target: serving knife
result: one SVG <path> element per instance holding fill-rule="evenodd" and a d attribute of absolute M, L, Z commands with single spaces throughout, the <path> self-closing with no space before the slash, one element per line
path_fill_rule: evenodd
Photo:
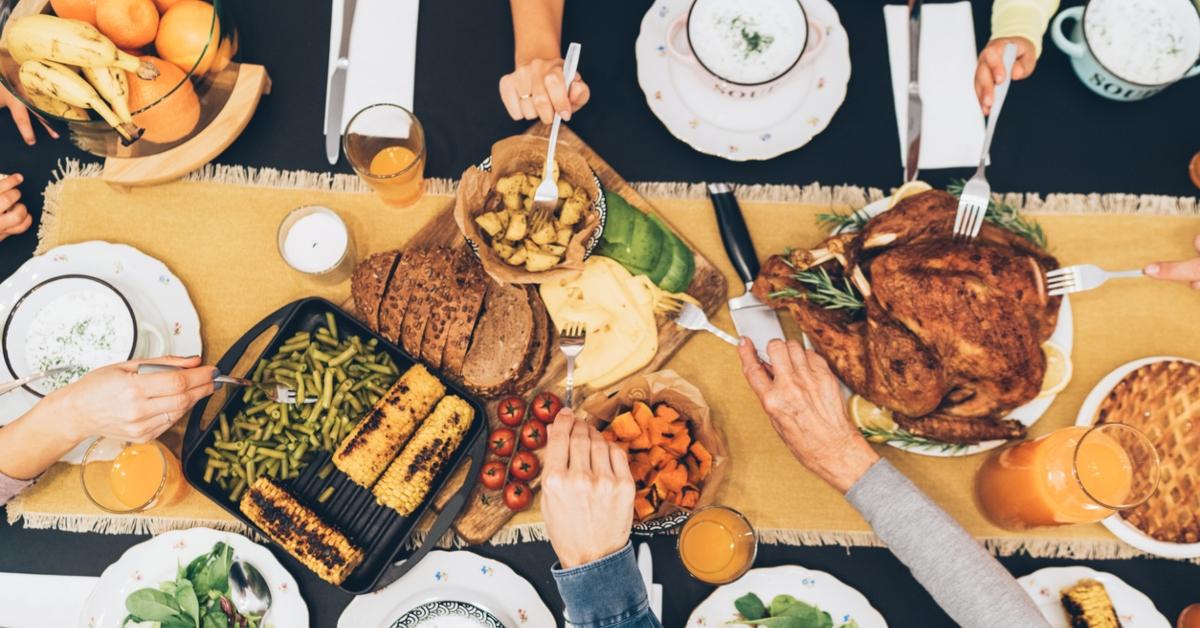
<path fill-rule="evenodd" d="M 339 159 L 347 75 L 350 64 L 349 51 L 351 32 L 356 5 L 356 0 L 343 0 L 343 11 L 338 58 L 328 84 L 327 93 L 328 105 L 324 129 L 326 154 L 329 164 L 336 164 Z"/>
<path fill-rule="evenodd" d="M 745 293 L 728 301 L 732 319 L 739 335 L 749 337 L 760 352 L 765 352 L 767 344 L 773 339 L 784 339 L 784 335 L 776 312 L 752 294 L 751 289 L 759 270 L 758 258 L 739 206 L 730 186 L 725 183 L 709 183 L 708 188 L 715 211 L 722 241 L 728 257 L 738 275 L 745 284 Z"/>
<path fill-rule="evenodd" d="M 919 55 L 921 26 L 920 19 L 922 0 L 908 0 L 909 14 L 909 71 L 907 117 L 907 133 L 906 138 L 907 146 L 904 183 L 917 179 L 921 139 L 922 105 L 919 82 Z"/>

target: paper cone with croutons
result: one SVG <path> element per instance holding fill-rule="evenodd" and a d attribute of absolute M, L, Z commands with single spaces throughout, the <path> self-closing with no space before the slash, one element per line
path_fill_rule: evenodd
<path fill-rule="evenodd" d="M 635 520 L 642 523 L 666 517 L 679 511 L 691 511 L 713 503 L 728 464 L 728 449 L 723 437 L 711 418 L 709 407 L 698 389 L 670 369 L 631 378 L 613 396 L 597 393 L 587 398 L 578 409 L 580 416 L 591 423 L 610 441 L 626 449 L 637 488 L 635 503 Z"/>
<path fill-rule="evenodd" d="M 463 173 L 457 193 L 454 215 L 460 230 L 475 246 L 484 269 L 500 284 L 539 283 L 575 274 L 582 269 L 588 243 L 602 224 L 597 205 L 601 192 L 591 169 L 584 157 L 561 143 L 557 147 L 555 160 L 558 166 L 558 180 L 570 184 L 571 195 L 580 194 L 572 203 L 572 213 L 578 210 L 582 214 L 569 225 L 559 225 L 570 230 L 569 240 L 537 243 L 528 229 L 529 212 L 522 204 L 515 208 L 512 194 L 520 201 L 532 196 L 543 170 L 548 142 L 546 138 L 520 134 L 495 143 L 492 148 L 490 170 L 485 171 L 473 165 Z M 503 193 L 496 188 L 500 182 L 513 175 L 529 175 L 523 187 L 526 193 Z M 565 217 L 569 196 L 560 200 L 555 220 Z M 547 255 L 561 256 L 561 260 L 545 269 Z M 486 232 L 478 219 L 487 214 L 484 224 L 495 233 Z M 518 221 L 526 224 L 522 230 L 511 225 Z M 519 258 L 519 264 L 510 262 Z"/>

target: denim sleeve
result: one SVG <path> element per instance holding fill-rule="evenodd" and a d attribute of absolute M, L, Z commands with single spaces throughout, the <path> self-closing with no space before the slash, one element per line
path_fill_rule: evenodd
<path fill-rule="evenodd" d="M 622 550 L 587 564 L 570 569 L 561 569 L 557 564 L 551 569 L 565 606 L 565 618 L 568 625 L 580 628 L 662 628 L 649 607 L 646 589 L 637 566 L 632 544 L 627 544 Z"/>

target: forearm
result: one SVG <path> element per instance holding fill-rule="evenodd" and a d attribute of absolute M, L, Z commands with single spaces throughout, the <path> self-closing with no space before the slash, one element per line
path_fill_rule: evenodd
<path fill-rule="evenodd" d="M 1048 625 L 1037 608 L 1007 570 L 962 528 L 901 473 L 884 460 L 880 460 L 863 475 L 846 494 L 847 499 L 870 524 L 876 533 L 953 620 L 968 628 L 1006 625 L 1035 627 Z"/>
<path fill-rule="evenodd" d="M 565 606 L 565 618 L 569 626 L 587 628 L 603 626 L 610 628 L 662 628 L 649 607 L 647 593 L 639 571 L 631 544 L 627 544 L 622 550 L 600 559 L 572 569 L 551 569 Z"/>
<path fill-rule="evenodd" d="M 510 0 L 513 22 L 515 63 L 520 65 L 534 59 L 547 59 L 556 58 L 561 55 L 561 34 L 564 0 Z"/>
<path fill-rule="evenodd" d="M 1024 37 L 1033 43 L 1039 56 L 1042 50 L 1042 41 L 1048 25 L 1059 4 L 1059 0 L 995 0 L 992 8 L 991 29 L 991 39 L 1007 37 Z"/>
<path fill-rule="evenodd" d="M 51 395 L 41 401 L 18 419 L 0 429 L 0 473 L 16 480 L 28 480 L 38 476 L 78 444 L 81 440 L 66 429 L 68 417 L 62 415 L 61 408 L 55 396 Z"/>

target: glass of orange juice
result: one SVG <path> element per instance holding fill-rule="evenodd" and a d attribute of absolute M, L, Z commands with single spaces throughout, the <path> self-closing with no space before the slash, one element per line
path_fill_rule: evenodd
<path fill-rule="evenodd" d="M 1152 442 L 1136 428 L 1118 423 L 1103 423 L 1092 427 L 1078 426 L 1063 428 L 1032 440 L 1012 444 L 991 453 L 976 475 L 976 494 L 982 513 L 999 527 L 1017 530 L 1038 526 L 1047 526 L 1100 521 L 1116 512 L 1138 506 L 1150 497 L 1157 488 L 1159 477 L 1159 460 Z"/>
<path fill-rule="evenodd" d="M 681 561 L 692 576 L 706 583 L 717 585 L 729 583 L 739 578 L 749 570 L 755 561 L 757 549 L 757 535 L 747 518 L 737 511 L 723 506 L 709 506 L 695 511 L 684 524 L 679 536 L 677 548 Z"/>
<path fill-rule="evenodd" d="M 141 512 L 160 506 L 176 503 L 185 495 L 188 489 L 179 459 L 161 442 L 136 443 L 110 438 L 100 438 L 91 444 L 85 452 L 81 472 L 84 492 L 95 505 L 108 512 L 123 514 Z"/>
<path fill-rule="evenodd" d="M 425 139 L 422 124 L 413 113 L 398 105 L 383 103 L 366 107 L 351 118 L 343 137 L 343 149 L 353 168 L 363 180 L 375 190 L 386 203 L 401 207 L 411 205 L 422 197 L 424 189 L 423 173 L 426 159 Z"/>

